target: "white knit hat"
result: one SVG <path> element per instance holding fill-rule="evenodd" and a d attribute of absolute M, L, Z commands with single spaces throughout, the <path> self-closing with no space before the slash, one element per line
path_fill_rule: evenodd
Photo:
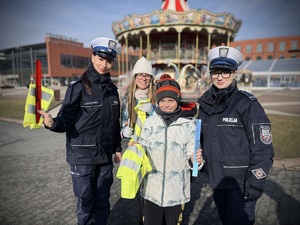
<path fill-rule="evenodd" d="M 132 76 L 133 76 L 138 73 L 144 73 L 154 76 L 152 70 L 152 64 L 144 57 L 140 58 L 135 64 L 132 72 Z"/>

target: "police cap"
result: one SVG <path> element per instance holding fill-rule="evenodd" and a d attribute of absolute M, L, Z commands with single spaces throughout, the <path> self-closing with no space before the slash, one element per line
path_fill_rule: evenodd
<path fill-rule="evenodd" d="M 218 47 L 212 48 L 208 53 L 208 59 L 210 63 L 209 69 L 218 68 L 222 68 L 231 70 L 236 71 L 243 61 L 243 55 L 236 49 L 231 47 L 225 46 L 220 46 Z"/>
<path fill-rule="evenodd" d="M 93 54 L 112 61 L 115 61 L 117 54 L 120 54 L 122 50 L 121 45 L 115 40 L 108 38 L 104 37 L 100 37 L 95 39 L 91 42 L 91 47 L 93 51 Z"/>

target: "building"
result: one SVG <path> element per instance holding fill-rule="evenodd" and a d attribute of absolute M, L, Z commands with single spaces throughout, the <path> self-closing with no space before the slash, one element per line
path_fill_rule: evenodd
<path fill-rule="evenodd" d="M 45 38 L 45 43 L 38 44 L 0 50 L 0 87 L 20 86 L 24 86 L 28 83 L 33 82 L 35 75 L 35 64 L 36 60 L 40 60 L 42 65 L 42 77 L 43 85 L 47 86 L 66 85 L 79 76 L 83 74 L 90 62 L 92 52 L 91 48 L 85 48 L 82 43 L 78 42 L 74 39 L 65 36 L 48 33 Z M 118 73 L 116 64 L 112 69 L 111 75 L 116 78 Z"/>
<path fill-rule="evenodd" d="M 233 47 L 239 50 L 244 56 L 246 60 L 262 60 L 283 59 L 296 58 L 300 58 L 300 36 L 287 36 L 285 37 L 278 37 L 266 38 L 250 40 L 235 41 L 229 44 Z"/>

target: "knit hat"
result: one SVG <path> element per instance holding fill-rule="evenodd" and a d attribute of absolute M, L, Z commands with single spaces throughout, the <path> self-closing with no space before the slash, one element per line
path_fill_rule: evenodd
<path fill-rule="evenodd" d="M 152 66 L 151 62 L 150 62 L 144 57 L 141 58 L 135 63 L 132 73 L 133 76 L 139 73 L 144 73 L 154 76 L 152 70 Z"/>
<path fill-rule="evenodd" d="M 161 99 L 168 97 L 173 99 L 177 101 L 178 105 L 179 103 L 180 105 L 181 99 L 180 85 L 175 81 L 177 80 L 172 79 L 170 75 L 168 74 L 163 74 L 157 82 L 156 89 L 157 104 Z"/>

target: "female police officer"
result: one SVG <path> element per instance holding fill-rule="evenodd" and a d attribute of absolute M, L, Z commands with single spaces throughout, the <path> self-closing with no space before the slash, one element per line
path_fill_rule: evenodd
<path fill-rule="evenodd" d="M 102 37 L 94 39 L 91 43 L 93 51 L 91 58 L 92 63 L 81 77 L 69 85 L 64 100 L 63 104 L 56 118 L 52 118 L 50 114 L 42 111 L 39 112 L 45 117 L 44 123 L 47 128 L 55 132 L 66 132 L 67 144 L 66 143 L 67 151 L 66 158 L 70 165 L 73 184 L 73 190 L 75 195 L 78 199 L 77 206 L 77 217 L 79 225 L 88 224 L 106 225 L 110 210 L 109 196 L 113 178 L 112 171 L 113 167 L 112 156 L 116 153 L 115 162 L 121 161 L 121 148 L 120 125 L 119 121 L 120 113 L 120 105 L 117 87 L 112 83 L 109 72 L 117 56 L 121 51 L 121 47 L 119 43 L 114 40 Z"/>
<path fill-rule="evenodd" d="M 274 153 L 272 143 L 271 127 L 270 122 L 259 102 L 252 94 L 238 90 L 237 84 L 234 79 L 239 65 L 243 62 L 243 57 L 239 51 L 233 48 L 225 46 L 220 46 L 210 50 L 208 55 L 210 74 L 213 83 L 209 90 L 202 95 L 198 101 L 200 105 L 199 113 L 199 117 L 202 121 L 201 138 L 204 159 L 206 162 L 204 169 L 209 178 L 209 183 L 213 190 L 213 197 L 221 220 L 224 225 L 242 225 L 254 224 L 255 218 L 255 210 L 256 200 L 262 195 L 268 174 L 273 162 Z"/>

